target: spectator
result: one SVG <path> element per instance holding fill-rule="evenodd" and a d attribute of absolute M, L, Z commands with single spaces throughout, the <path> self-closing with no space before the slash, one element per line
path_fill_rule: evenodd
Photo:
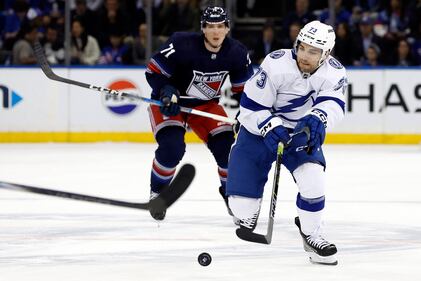
<path fill-rule="evenodd" d="M 334 6 L 335 12 L 335 24 L 342 23 L 342 22 L 349 23 L 351 17 L 351 13 L 345 9 L 342 5 L 342 0 L 335 0 Z M 320 21 L 324 23 L 327 23 L 330 17 L 330 13 L 328 8 L 324 10 L 320 16 Z"/>
<path fill-rule="evenodd" d="M 376 44 L 373 43 L 368 47 L 367 52 L 365 57 L 362 61 L 361 65 L 364 66 L 368 66 L 372 67 L 379 66 L 379 58 L 381 54 L 381 50 L 380 49 Z"/>
<path fill-rule="evenodd" d="M 99 59 L 98 63 L 100 64 L 115 65 L 128 64 L 129 60 L 129 49 L 127 45 L 123 43 L 123 34 L 117 30 L 115 30 L 110 32 L 109 41 L 111 44 L 103 48 L 102 53 Z"/>
<path fill-rule="evenodd" d="M 132 45 L 132 58 L 133 64 L 138 65 L 146 64 L 145 63 L 146 56 L 147 36 L 147 24 L 143 23 L 139 25 L 138 31 L 138 35 L 135 39 Z M 152 52 L 153 52 L 159 48 L 159 46 L 164 42 L 161 42 L 158 38 L 153 36 L 152 39 Z"/>
<path fill-rule="evenodd" d="M 95 65 L 100 55 L 100 51 L 97 40 L 93 37 L 85 32 L 84 24 L 78 19 L 74 19 L 72 25 L 72 43 L 71 52 L 72 64 L 78 64 L 91 65 Z"/>
<path fill-rule="evenodd" d="M 418 31 L 418 27 L 421 21 L 421 0 L 414 0 L 408 8 L 407 10 L 408 12 L 407 17 L 408 15 L 408 24 L 412 36 L 416 36 L 416 35 Z"/>
<path fill-rule="evenodd" d="M 286 48 L 289 49 L 293 48 L 293 46 L 301 28 L 301 26 L 299 22 L 294 22 L 289 26 L 289 30 L 288 37 L 285 38 L 282 42 L 282 48 Z"/>
<path fill-rule="evenodd" d="M 253 55 L 252 58 L 252 63 L 256 64 L 260 64 L 266 56 L 266 55 L 275 50 L 283 48 L 282 47 L 281 42 L 276 38 L 275 33 L 273 22 L 269 21 L 263 26 L 262 35 L 262 37 L 257 41 L 253 49 L 254 49 Z"/>
<path fill-rule="evenodd" d="M 19 31 L 22 25 L 28 21 L 26 17 L 29 7 L 28 3 L 24 0 L 16 0 L 13 4 L 13 9 L 7 11 L 4 21 L 4 29 L 1 33 L 1 35 L 4 39 L 4 49 L 11 50 L 14 44 L 18 38 L 17 37 Z"/>
<path fill-rule="evenodd" d="M 50 64 L 62 64 L 64 61 L 65 55 L 64 46 L 63 42 L 59 40 L 57 27 L 52 26 L 48 26 L 46 32 L 45 37 L 41 42 L 43 46 L 47 59 Z"/>
<path fill-rule="evenodd" d="M 154 19 L 152 22 L 152 31 L 153 35 L 157 36 L 161 35 L 160 31 L 161 32 L 163 24 L 159 20 L 160 11 L 162 10 L 163 5 L 163 1 L 161 0 L 139 0 L 137 1 L 136 12 L 136 17 L 134 27 L 135 25 L 135 30 L 134 34 L 138 34 L 139 25 L 145 23 L 146 23 L 146 8 L 147 10 L 149 4 L 153 4 L 152 9 L 151 7 L 152 13 L 152 18 Z"/>
<path fill-rule="evenodd" d="M 77 17 L 82 21 L 83 21 L 84 25 L 86 28 L 86 32 L 90 35 L 96 36 L 97 35 L 96 22 L 97 22 L 96 13 L 89 9 L 87 5 L 87 0 L 76 0 L 75 3 L 75 8 L 71 13 L 71 17 L 72 19 L 76 17 Z"/>
<path fill-rule="evenodd" d="M 176 0 L 176 3 L 168 3 L 164 2 L 164 6 L 160 14 L 160 21 L 164 24 L 160 33 L 165 36 L 169 36 L 177 31 L 198 31 L 199 29 L 198 23 L 200 22 L 199 17 L 200 19 L 199 11 L 196 9 L 192 9 L 189 3 L 189 0 Z"/>
<path fill-rule="evenodd" d="M 353 42 L 348 25 L 348 24 L 344 23 L 340 23 L 337 25 L 336 32 L 336 40 L 334 52 L 334 56 L 344 65 L 352 65 L 354 56 L 353 57 L 353 52 L 355 48 L 353 46 Z"/>
<path fill-rule="evenodd" d="M 297 22 L 302 26 L 303 26 L 309 22 L 310 22 L 317 19 L 317 17 L 310 11 L 309 10 L 309 0 L 295 0 L 295 10 L 289 13 L 288 13 L 283 22 L 283 32 L 284 36 L 288 36 L 288 32 L 290 25 L 296 22 Z"/>
<path fill-rule="evenodd" d="M 382 2 L 384 2 L 384 0 L 354 0 L 354 1 L 355 6 L 362 7 L 360 8 L 364 11 L 371 12 L 376 12 L 380 10 L 382 6 Z"/>
<path fill-rule="evenodd" d="M 411 52 L 411 48 L 410 45 L 406 39 L 403 39 L 399 40 L 398 45 L 395 51 L 395 53 L 393 57 L 392 65 L 401 66 L 413 66 L 417 64 Z"/>
<path fill-rule="evenodd" d="M 360 65 L 361 63 L 367 55 L 368 48 L 373 42 L 377 46 L 382 46 L 382 39 L 373 33 L 373 21 L 368 15 L 364 15 L 359 25 L 359 32 L 356 32 L 353 37 L 354 55 L 353 54 L 354 65 Z"/>
<path fill-rule="evenodd" d="M 402 3 L 398 0 L 390 0 L 388 7 L 380 12 L 378 16 L 378 20 L 387 26 L 388 32 L 386 35 L 390 40 L 397 40 L 398 37 L 404 37 L 409 31 L 407 30 L 408 22 L 408 18 L 406 17 L 404 9 Z"/>
<path fill-rule="evenodd" d="M 96 11 L 100 9 L 103 3 L 103 0 L 86 0 L 86 4 L 89 10 L 94 11 Z M 70 1 L 72 9 L 74 9 L 75 8 L 77 4 L 75 0 L 72 0 Z"/>
<path fill-rule="evenodd" d="M 13 51 L 12 56 L 14 65 L 25 65 L 36 64 L 36 59 L 34 55 L 32 47 L 34 43 L 37 39 L 37 35 L 38 35 L 36 26 L 28 23 L 23 25 L 19 33 L 21 39 L 16 42 L 13 46 Z"/>
<path fill-rule="evenodd" d="M 98 33 L 97 38 L 100 46 L 103 47 L 108 44 L 109 37 L 111 30 L 118 30 L 124 35 L 128 35 L 131 28 L 130 22 L 130 18 L 124 9 L 120 5 L 120 1 L 116 0 L 105 0 L 104 6 L 99 12 L 97 26 Z"/>

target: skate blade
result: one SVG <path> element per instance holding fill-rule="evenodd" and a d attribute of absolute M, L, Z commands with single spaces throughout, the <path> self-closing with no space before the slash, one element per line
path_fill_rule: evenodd
<path fill-rule="evenodd" d="M 315 253 L 309 253 L 309 258 L 311 263 L 315 264 L 328 265 L 333 265 L 333 266 L 338 264 L 338 262 L 336 258 L 336 255 L 332 255 L 327 257 L 320 256 Z"/>

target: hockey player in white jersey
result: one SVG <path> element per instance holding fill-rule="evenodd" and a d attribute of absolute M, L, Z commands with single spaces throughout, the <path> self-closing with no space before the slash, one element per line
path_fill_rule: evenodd
<path fill-rule="evenodd" d="M 296 203 L 298 213 L 295 222 L 303 239 L 305 251 L 309 253 L 311 262 L 336 265 L 336 246 L 325 240 L 321 235 L 322 215 L 325 203 L 325 170 L 326 164 L 321 146 L 324 142 L 326 130 L 331 128 L 343 118 L 345 110 L 345 101 L 344 96 L 347 84 L 345 67 L 330 55 L 335 43 L 335 34 L 332 27 L 315 20 L 304 26 L 299 33 L 293 49 L 282 49 L 273 52 L 266 57 L 257 71 L 246 83 L 240 106 L 240 114 L 238 118 L 241 124 L 237 139 L 231 150 L 226 192 L 229 197 L 229 205 L 241 228 L 253 230 L 257 223 L 263 191 L 272 164 L 276 158 L 277 144 L 281 142 L 286 146 L 283 157 L 283 164 L 291 173 L 298 187 Z M 309 139 L 305 133 L 299 133 L 305 126 L 310 130 Z"/>

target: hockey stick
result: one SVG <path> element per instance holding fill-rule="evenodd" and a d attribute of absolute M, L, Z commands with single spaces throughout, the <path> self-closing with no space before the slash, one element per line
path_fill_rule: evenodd
<path fill-rule="evenodd" d="M 184 164 L 174 178 L 170 185 L 165 188 L 157 198 L 145 203 L 137 203 L 92 196 L 87 195 L 56 190 L 37 187 L 0 181 L 0 188 L 17 191 L 20 191 L 33 193 L 70 199 L 76 200 L 123 207 L 146 210 L 153 208 L 158 211 L 163 211 L 170 207 L 188 188 L 193 180 L 195 175 L 195 169 L 193 165 L 189 164 Z"/>
<path fill-rule="evenodd" d="M 89 89 L 109 94 L 120 97 L 130 98 L 138 100 L 159 106 L 164 104 L 160 101 L 140 96 L 133 94 L 107 88 L 97 86 L 66 78 L 59 76 L 53 72 L 45 56 L 43 48 L 37 40 L 34 45 L 34 51 L 37 61 L 41 68 L 43 72 L 49 79 L 68 84 L 75 85 L 80 87 Z M 202 111 L 190 108 L 180 107 L 180 111 L 187 113 L 205 117 L 224 122 L 232 124 L 236 124 L 236 120 L 223 116 Z"/>
<path fill-rule="evenodd" d="M 272 193 L 269 214 L 269 219 L 268 224 L 267 231 L 266 235 L 255 233 L 245 228 L 240 228 L 236 229 L 236 235 L 241 239 L 246 241 L 264 244 L 270 244 L 272 239 L 275 212 L 277 201 L 277 197 L 279 184 L 279 180 L 281 168 L 284 149 L 284 144 L 281 142 L 279 142 L 277 151 L 277 155 L 274 174 Z M 301 132 L 295 133 L 292 137 L 303 132 L 306 133 L 308 140 L 310 132 L 306 126 Z"/>

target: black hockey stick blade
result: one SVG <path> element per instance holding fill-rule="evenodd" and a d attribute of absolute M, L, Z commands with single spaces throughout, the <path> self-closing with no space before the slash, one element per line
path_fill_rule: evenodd
<path fill-rule="evenodd" d="M 168 208 L 177 200 L 181 197 L 190 185 L 193 180 L 195 176 L 195 167 L 190 164 L 184 164 L 179 171 L 169 186 L 162 190 L 162 191 L 158 197 L 150 201 L 150 209 L 154 212 L 163 212 Z"/>
<path fill-rule="evenodd" d="M 237 237 L 243 240 L 256 243 L 266 244 L 270 244 L 271 242 L 271 236 L 269 240 L 265 235 L 255 233 L 245 228 L 238 228 L 237 230 L 236 228 L 236 233 Z"/>
<path fill-rule="evenodd" d="M 271 217 L 269 219 L 267 233 L 266 235 L 256 233 L 252 231 L 245 228 L 239 228 L 236 230 L 236 234 L 240 239 L 251 242 L 265 244 L 271 244 L 273 231 L 274 219 L 275 218 Z"/>
<path fill-rule="evenodd" d="M 29 192 L 32 193 L 57 197 L 76 200 L 96 203 L 145 210 L 149 210 L 151 207 L 151 202 L 139 203 L 118 200 L 75 193 L 51 189 L 43 188 L 20 184 L 6 182 L 0 181 L 0 188 L 17 191 Z M 163 197 L 159 196 L 155 202 L 159 208 L 168 208 L 185 192 L 190 185 L 195 175 L 195 168 L 190 164 L 184 164 L 181 168 L 168 188 L 168 191 L 163 191 Z"/>

